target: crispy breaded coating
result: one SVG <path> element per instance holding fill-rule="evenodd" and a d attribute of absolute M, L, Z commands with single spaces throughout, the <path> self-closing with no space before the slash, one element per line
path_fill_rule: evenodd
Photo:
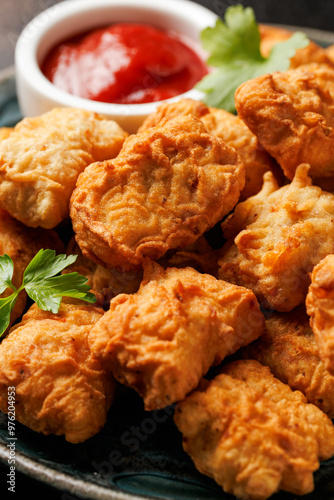
<path fill-rule="evenodd" d="M 311 40 L 306 47 L 296 50 L 296 54 L 290 60 L 290 69 L 295 68 L 301 65 L 310 63 L 331 64 L 332 60 L 326 50 Z M 272 49 L 277 43 L 286 41 L 292 36 L 294 32 L 284 28 L 275 26 L 259 24 L 259 30 L 261 39 L 260 44 L 260 49 L 263 56 L 268 57 Z"/>
<path fill-rule="evenodd" d="M 143 398 L 146 410 L 162 408 L 184 398 L 186 394 L 196 387 L 201 377 L 208 371 L 211 366 L 219 364 L 225 357 L 251 342 L 264 332 L 264 319 L 254 295 L 251 291 L 216 279 L 212 276 L 200 273 L 189 267 L 181 269 L 173 268 L 164 269 L 156 263 L 146 261 L 144 271 L 144 279 L 138 292 L 132 295 L 119 295 L 110 301 L 110 309 L 91 331 L 89 337 L 90 346 L 94 355 L 106 370 L 110 370 L 118 381 L 135 389 Z"/>
<path fill-rule="evenodd" d="M 102 265 L 130 270 L 140 266 L 146 257 L 156 260 L 163 256 L 169 249 L 181 248 L 192 243 L 216 223 L 235 206 L 244 185 L 244 168 L 235 151 L 218 138 L 207 133 L 202 123 L 192 115 L 170 119 L 164 124 L 128 138 L 118 156 L 113 160 L 92 164 L 80 175 L 71 199 L 71 217 L 77 241 L 84 255 Z"/>
<path fill-rule="evenodd" d="M 71 265 L 64 269 L 62 273 L 65 274 L 73 272 L 77 272 L 87 278 L 87 283 L 93 290 L 99 294 L 104 294 L 106 299 L 109 297 L 109 301 L 113 297 L 121 293 L 133 293 L 138 291 L 143 275 L 142 270 L 136 272 L 134 271 L 119 271 L 114 268 L 106 268 L 97 264 L 89 259 L 84 257 L 74 237 L 70 241 L 66 250 L 68 255 L 78 255 L 77 260 Z"/>
<path fill-rule="evenodd" d="M 289 387 L 273 377 L 269 369 L 254 360 L 231 362 L 223 368 L 223 372 L 210 381 L 202 379 L 199 388 L 177 405 L 174 418 L 177 426 L 183 435 L 183 446 L 200 472 L 213 478 L 225 491 L 245 500 L 265 500 L 279 490 L 289 491 L 297 496 L 308 493 L 314 490 L 313 472 L 319 468 L 319 461 L 329 458 L 334 452 L 334 428 L 330 419 L 315 406 L 307 403 L 306 398 L 298 391 L 293 392 Z"/>
<path fill-rule="evenodd" d="M 280 183 L 282 182 L 282 175 L 279 167 L 276 163 L 262 147 L 255 136 L 240 118 L 222 109 L 210 108 L 210 112 L 202 117 L 201 121 L 209 132 L 219 137 L 236 150 L 245 166 L 245 186 L 240 195 L 240 201 L 244 200 L 260 191 L 262 187 L 264 173 L 271 170 Z"/>
<path fill-rule="evenodd" d="M 291 389 L 301 391 L 306 397 L 309 402 L 317 406 L 331 418 L 334 418 L 334 376 L 327 371 L 324 364 L 320 358 L 318 348 L 314 334 L 309 324 L 309 319 L 304 304 L 287 313 L 273 313 L 266 320 L 266 332 L 255 342 L 241 349 L 238 355 L 246 359 L 255 359 L 264 365 L 269 367 L 274 376 L 291 387 Z"/>
<path fill-rule="evenodd" d="M 209 108 L 203 102 L 196 100 L 188 98 L 184 98 L 174 102 L 161 104 L 154 113 L 151 113 L 144 121 L 142 125 L 138 129 L 137 133 L 140 133 L 160 124 L 174 117 L 181 116 L 191 115 L 199 119 L 200 119 L 209 112 Z"/>
<path fill-rule="evenodd" d="M 49 248 L 54 250 L 58 253 L 64 253 L 64 246 L 58 235 L 55 231 L 38 228 L 34 229 L 28 228 L 12 217 L 4 210 L 0 209 L 0 255 L 9 255 L 13 261 L 14 265 L 14 272 L 12 282 L 17 289 L 21 286 L 24 271 L 31 260 L 41 248 L 45 249 Z M 22 315 L 26 304 L 27 294 L 23 289 L 19 294 L 13 310 L 11 314 L 11 320 L 8 328 L 12 325 L 14 321 Z M 8 287 L 0 296 L 2 298 L 11 295 L 14 291 Z"/>
<path fill-rule="evenodd" d="M 248 205 L 245 201 L 245 210 L 240 210 L 235 219 L 241 228 L 243 219 L 245 226 L 232 242 L 228 242 L 218 263 L 220 267 L 218 275 L 221 279 L 252 289 L 262 305 L 286 313 L 305 301 L 310 279 L 309 274 L 317 263 L 328 254 L 334 252 L 334 195 L 312 185 L 308 172 L 309 166 L 304 164 L 298 167 L 295 177 L 290 184 L 270 193 L 255 206 L 252 201 Z M 256 197 L 259 201 L 266 191 L 270 191 L 274 185 L 274 181 L 268 181 L 268 187 Z M 230 228 L 234 227 L 230 220 Z M 268 180 L 271 174 L 266 174 Z M 233 228 L 229 231 L 233 235 Z"/>
<path fill-rule="evenodd" d="M 243 200 L 256 193 L 261 189 L 263 180 L 263 174 L 269 170 L 273 171 L 280 181 L 282 177 L 281 171 L 277 164 L 259 144 L 257 138 L 249 129 L 240 118 L 222 109 L 217 109 L 212 107 L 208 108 L 204 103 L 190 99 L 181 99 L 177 102 L 164 104 L 158 107 L 156 112 L 151 114 L 145 121 L 139 131 L 147 130 L 151 127 L 156 126 L 175 116 L 184 116 L 190 114 L 201 120 L 208 132 L 213 134 L 219 137 L 236 150 L 245 166 L 245 185 L 239 198 Z"/>
<path fill-rule="evenodd" d="M 14 129 L 11 127 L 0 127 L 0 141 L 7 139 L 13 131 Z"/>
<path fill-rule="evenodd" d="M 285 72 L 276 72 L 264 75 L 246 82 L 237 89 L 235 96 L 235 104 L 239 116 L 257 137 L 260 143 L 269 154 L 274 157 L 282 168 L 287 178 L 292 179 L 298 165 L 305 162 L 311 165 L 310 176 L 314 178 L 331 177 L 334 173 L 334 114 L 333 110 L 334 100 L 334 68 L 327 65 L 310 64 Z"/>
<path fill-rule="evenodd" d="M 68 216 L 70 197 L 75 186 L 78 175 L 92 162 L 112 158 L 117 155 L 127 134 L 114 122 L 92 112 L 71 108 L 56 108 L 40 116 L 23 119 L 6 140 L 0 142 L 0 206 L 8 211 L 12 216 L 31 227 L 53 228 Z"/>
<path fill-rule="evenodd" d="M 306 300 L 307 312 L 310 317 L 310 324 L 315 335 L 321 358 L 327 370 L 334 376 L 334 254 L 329 254 L 314 267 L 311 276 L 311 284 L 309 288 Z"/>
<path fill-rule="evenodd" d="M 0 410 L 7 413 L 8 395 L 8 387 L 15 387 L 15 416 L 17 420 L 37 432 L 45 434 L 65 435 L 66 440 L 72 443 L 82 442 L 97 433 L 105 424 L 107 412 L 111 404 L 114 388 L 114 379 L 102 369 L 97 360 L 92 357 L 87 340 L 88 333 L 96 321 L 101 318 L 103 311 L 95 306 L 80 302 L 62 301 L 58 314 L 40 310 L 35 303 L 24 316 L 20 324 L 14 327 L 0 345 Z"/>
<path fill-rule="evenodd" d="M 158 263 L 164 267 L 178 267 L 176 268 L 192 267 L 202 273 L 210 274 L 217 277 L 218 271 L 218 260 L 220 255 L 220 251 L 211 247 L 203 235 L 192 244 L 180 250 L 168 252 L 165 256 L 159 259 Z"/>

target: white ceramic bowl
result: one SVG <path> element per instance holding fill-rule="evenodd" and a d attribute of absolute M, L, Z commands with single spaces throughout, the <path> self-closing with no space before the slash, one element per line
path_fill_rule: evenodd
<path fill-rule="evenodd" d="M 40 65 L 52 47 L 67 38 L 94 28 L 118 22 L 134 22 L 150 24 L 162 29 L 171 29 L 184 35 L 193 41 L 192 47 L 202 56 L 199 37 L 201 30 L 208 26 L 214 26 L 217 17 L 213 12 L 189 0 L 166 0 L 162 3 L 158 0 L 66 0 L 51 7 L 41 13 L 30 22 L 21 33 L 16 46 L 15 57 L 16 80 L 18 100 L 23 116 L 35 116 L 43 113 L 54 107 L 65 106 L 81 108 L 97 112 L 117 121 L 124 129 L 131 133 L 135 132 L 147 115 L 154 111 L 162 101 L 142 104 L 113 104 L 94 101 L 72 95 L 58 88 L 45 77 L 40 69 Z M 198 90 L 192 89 L 181 96 L 201 99 L 202 95 Z M 178 100 L 179 96 L 167 101 Z"/>

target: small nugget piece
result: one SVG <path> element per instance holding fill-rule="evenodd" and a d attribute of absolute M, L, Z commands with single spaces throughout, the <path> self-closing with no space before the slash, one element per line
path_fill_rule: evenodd
<path fill-rule="evenodd" d="M 84 256 L 76 242 L 74 236 L 70 241 L 66 250 L 68 255 L 78 255 L 77 260 L 71 265 L 66 268 L 62 273 L 65 274 L 73 272 L 77 272 L 87 278 L 87 283 L 93 290 L 99 294 L 105 294 L 106 298 L 111 298 L 121 293 L 133 293 L 138 291 L 143 275 L 142 270 L 136 272 L 132 271 L 127 272 L 118 270 L 114 268 L 106 268 L 97 264 Z"/>
<path fill-rule="evenodd" d="M 75 186 L 78 175 L 92 162 L 112 158 L 117 155 L 127 135 L 116 123 L 92 112 L 71 108 L 56 108 L 38 117 L 23 119 L 5 141 L 0 141 L 0 206 L 8 211 L 12 216 L 31 227 L 53 228 L 68 216 L 70 197 Z"/>
<path fill-rule="evenodd" d="M 316 341 L 318 345 L 320 354 L 327 370 L 334 376 L 334 254 L 328 255 L 320 262 L 314 268 L 311 275 L 311 283 L 306 300 L 307 312 L 310 317 L 310 323 L 315 335 Z"/>
<path fill-rule="evenodd" d="M 191 115 L 199 119 L 200 119 L 209 112 L 209 108 L 203 102 L 187 98 L 185 98 L 178 101 L 170 103 L 165 103 L 157 107 L 157 110 L 149 115 L 144 121 L 142 125 L 138 128 L 138 133 L 145 131 L 162 123 L 174 117 L 181 116 Z"/>
<path fill-rule="evenodd" d="M 277 164 L 262 147 L 259 143 L 257 138 L 250 130 L 240 118 L 222 109 L 210 108 L 210 112 L 202 117 L 201 121 L 209 132 L 219 137 L 236 150 L 245 166 L 245 186 L 240 195 L 240 201 L 244 200 L 260 191 L 262 187 L 264 173 L 271 170 L 280 184 L 283 178 L 281 170 Z"/>
<path fill-rule="evenodd" d="M 110 375 L 105 373 L 96 359 L 92 357 L 87 341 L 88 333 L 97 320 L 101 318 L 103 311 L 94 306 L 77 302 L 71 303 L 63 301 L 57 314 L 40 310 L 35 303 L 24 316 L 21 323 L 14 327 L 0 345 L 0 410 L 7 413 L 8 397 L 8 387 L 15 387 L 16 419 L 33 430 L 45 434 L 65 435 L 66 440 L 72 443 L 79 443 L 89 438 L 99 431 L 105 423 L 107 412 L 111 404 L 114 388 L 114 381 Z"/>
<path fill-rule="evenodd" d="M 327 255 L 334 252 L 334 195 L 324 191 L 319 187 L 313 186 L 308 173 L 309 165 L 299 165 L 292 183 L 275 190 L 276 183 L 270 174 L 266 174 L 267 185 L 253 200 L 244 202 L 244 209 L 236 210 L 237 214 L 234 220 L 241 230 L 233 242 L 228 242 L 218 263 L 220 267 L 218 275 L 221 279 L 252 289 L 262 305 L 286 313 L 305 301 L 310 281 L 309 274 L 317 263 Z M 233 235 L 233 222 L 229 220 L 229 232 Z M 259 202 L 256 207 L 255 200 Z"/>
<path fill-rule="evenodd" d="M 17 288 L 21 287 L 24 270 L 32 259 L 40 249 L 52 249 L 59 253 L 65 253 L 64 246 L 57 233 L 52 230 L 47 230 L 39 228 L 33 229 L 27 227 L 12 217 L 4 210 L 0 209 L 0 255 L 8 254 L 14 262 L 14 272 L 12 280 L 13 284 Z M 14 321 L 22 315 L 26 304 L 27 296 L 26 292 L 22 290 L 18 297 L 11 315 L 10 327 Z M 0 296 L 2 298 L 11 295 L 14 291 L 8 287 Z"/>
<path fill-rule="evenodd" d="M 323 48 L 311 40 L 305 48 L 297 49 L 295 55 L 290 60 L 290 69 L 306 64 L 312 63 L 327 64 L 332 64 L 332 61 L 326 49 Z M 259 30 L 261 39 L 260 44 L 260 49 L 263 56 L 268 57 L 272 49 L 277 43 L 286 41 L 288 39 L 293 35 L 293 32 L 284 28 L 268 25 L 259 24 Z"/>
<path fill-rule="evenodd" d="M 128 138 L 116 159 L 91 165 L 80 175 L 71 200 L 71 217 L 78 244 L 85 256 L 106 267 L 119 267 L 126 271 L 141 266 L 146 256 L 156 261 L 170 249 L 180 248 L 192 243 L 216 223 L 235 206 L 244 185 L 244 166 L 239 160 L 237 153 L 220 139 L 207 133 L 202 123 L 192 115 L 170 119 L 164 124 Z"/>
<path fill-rule="evenodd" d="M 276 72 L 264 75 L 248 81 L 241 85 L 237 90 L 235 96 L 235 104 L 239 116 L 257 137 L 260 143 L 269 154 L 274 157 L 282 168 L 287 178 L 292 179 L 298 165 L 305 162 L 311 165 L 310 175 L 313 179 L 334 176 L 334 68 L 328 65 L 309 64 L 286 72 Z"/>
<path fill-rule="evenodd" d="M 227 364 L 219 375 L 212 380 L 202 380 L 198 390 L 189 395 L 186 399 L 177 405 L 174 418 L 177 426 L 183 435 L 183 446 L 200 472 L 213 478 L 225 491 L 245 500 L 264 500 L 281 489 L 301 496 L 314 490 L 313 472 L 319 468 L 319 460 L 329 459 L 334 454 L 334 427 L 330 419 L 315 406 L 307 403 L 306 398 L 298 391 L 293 392 L 288 386 L 273 377 L 269 369 L 254 360 L 245 361 L 241 360 Z"/>
<path fill-rule="evenodd" d="M 314 334 L 309 324 L 309 317 L 303 304 L 288 313 L 273 313 L 266 320 L 266 332 L 255 342 L 241 349 L 239 355 L 245 359 L 255 359 L 264 365 L 269 367 L 274 376 L 291 387 L 291 389 L 301 391 L 306 397 L 309 402 L 317 406 L 331 418 L 334 418 L 334 376 L 327 371 L 320 357 Z"/>
<path fill-rule="evenodd" d="M 245 166 L 245 185 L 240 196 L 240 201 L 256 193 L 261 190 L 263 179 L 263 174 L 269 170 L 273 171 L 279 180 L 282 178 L 281 171 L 277 164 L 259 144 L 256 137 L 240 118 L 224 110 L 208 107 L 204 103 L 189 99 L 181 99 L 174 103 L 164 104 L 158 107 L 156 112 L 151 114 L 145 121 L 139 130 L 142 131 L 158 125 L 167 120 L 173 117 L 178 116 L 192 115 L 201 120 L 207 131 L 219 137 L 236 150 Z"/>
<path fill-rule="evenodd" d="M 156 263 L 145 262 L 144 279 L 138 292 L 132 295 L 119 295 L 110 301 L 110 309 L 91 331 L 89 340 L 92 352 L 106 370 L 110 370 L 118 381 L 135 389 L 143 397 L 146 410 L 162 408 L 179 400 L 196 387 L 201 377 L 208 371 L 211 366 L 219 364 L 225 357 L 251 342 L 264 332 L 264 318 L 252 291 L 217 280 L 212 276 L 199 273 L 192 268 L 170 268 L 165 270 Z"/>

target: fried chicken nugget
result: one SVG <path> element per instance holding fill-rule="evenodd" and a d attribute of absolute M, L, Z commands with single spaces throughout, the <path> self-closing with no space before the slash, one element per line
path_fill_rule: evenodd
<path fill-rule="evenodd" d="M 222 109 L 210 108 L 210 112 L 202 117 L 201 121 L 209 132 L 219 137 L 236 150 L 245 166 L 245 186 L 240 195 L 240 201 L 244 200 L 260 191 L 262 187 L 264 173 L 271 170 L 279 182 L 282 183 L 283 178 L 278 165 L 261 146 L 255 136 L 240 118 Z"/>
<path fill-rule="evenodd" d="M 245 185 L 240 196 L 241 201 L 258 192 L 262 188 L 263 174 L 270 169 L 280 181 L 282 177 L 278 165 L 259 144 L 257 138 L 249 129 L 240 118 L 224 110 L 218 109 L 212 107 L 208 108 L 204 103 L 189 99 L 180 99 L 178 102 L 163 104 L 157 108 L 156 112 L 151 114 L 144 122 L 139 130 L 142 131 L 162 123 L 164 121 L 176 116 L 184 116 L 190 114 L 201 120 L 208 132 L 213 134 L 219 137 L 236 150 L 245 166 Z"/>
<path fill-rule="evenodd" d="M 65 435 L 66 440 L 72 443 L 82 442 L 97 433 L 105 424 L 107 412 L 111 404 L 114 388 L 114 379 L 102 369 L 97 360 L 92 357 L 87 341 L 88 334 L 93 325 L 103 315 L 103 311 L 95 306 L 80 302 L 62 300 L 58 314 L 40 310 L 35 303 L 24 316 L 21 323 L 14 327 L 0 345 L 0 410 L 7 413 L 8 397 L 8 388 L 15 387 L 16 409 L 16 419 L 33 430 L 45 434 Z"/>
<path fill-rule="evenodd" d="M 209 112 L 209 108 L 203 102 L 193 99 L 187 98 L 183 98 L 178 101 L 169 103 L 165 103 L 158 106 L 156 111 L 152 113 L 147 117 L 139 128 L 138 133 L 144 132 L 145 131 L 160 124 L 166 120 L 168 120 L 174 117 L 181 116 L 191 115 L 199 119 L 200 119 Z"/>
<path fill-rule="evenodd" d="M 62 242 L 55 231 L 38 228 L 34 229 L 28 228 L 18 221 L 10 216 L 6 211 L 0 208 L 0 255 L 9 255 L 13 261 L 14 265 L 14 270 L 12 282 L 16 288 L 21 287 L 24 270 L 36 253 L 42 248 L 49 248 L 54 250 L 58 253 L 63 253 L 65 250 Z M 11 315 L 11 320 L 8 328 L 12 325 L 14 321 L 22 315 L 26 304 L 27 294 L 23 289 L 19 294 Z M 0 296 L 2 298 L 12 294 L 14 290 L 7 288 Z"/>
<path fill-rule="evenodd" d="M 334 68 L 327 65 L 310 64 L 285 72 L 276 72 L 264 75 L 248 81 L 241 85 L 237 90 L 235 96 L 235 104 L 239 116 L 257 137 L 260 143 L 269 154 L 274 157 L 282 168 L 287 178 L 291 180 L 298 165 L 305 162 L 311 165 L 310 176 L 314 178 L 332 177 L 334 173 L 334 114 L 333 110 L 334 100 Z"/>
<path fill-rule="evenodd" d="M 213 478 L 226 492 L 236 495 L 239 499 L 265 500 L 280 489 L 298 495 L 309 493 L 314 489 L 313 472 L 319 468 L 319 460 L 329 459 L 334 453 L 334 426 L 328 417 L 312 404 L 308 404 L 305 397 L 298 391 L 293 392 L 288 386 L 273 377 L 269 369 L 254 360 L 246 361 L 242 360 L 227 364 L 221 373 L 212 380 L 202 380 L 198 389 L 177 405 L 174 417 L 176 425 L 183 435 L 183 446 L 200 472 Z"/>
<path fill-rule="evenodd" d="M 104 119 L 101 115 L 86 111 L 72 108 L 56 108 L 40 116 L 23 119 L 6 140 L 0 142 L 0 206 L 8 211 L 12 216 L 31 227 L 53 228 L 68 216 L 70 197 L 75 186 L 78 175 L 92 162 L 112 158 L 117 155 L 127 134 L 113 121 Z"/>
<path fill-rule="evenodd" d="M 239 160 L 237 153 L 220 139 L 207 133 L 202 123 L 192 115 L 174 118 L 159 126 L 128 138 L 116 159 L 91 165 L 80 175 L 71 199 L 71 217 L 77 241 L 84 255 L 102 265 L 130 270 L 141 266 L 145 256 L 155 260 L 161 257 L 170 249 L 183 247 L 195 241 L 234 207 L 244 184 L 244 166 Z"/>
<path fill-rule="evenodd" d="M 320 356 L 324 363 L 327 370 L 334 376 L 334 254 L 328 255 L 315 266 L 311 275 L 311 284 L 309 288 L 306 300 L 307 312 L 310 317 L 310 324 L 314 332 L 317 344 L 319 348 Z"/>
<path fill-rule="evenodd" d="M 204 236 L 202 236 L 192 244 L 180 250 L 169 252 L 157 262 L 164 267 L 178 267 L 176 268 L 192 267 L 201 273 L 210 274 L 217 277 L 218 271 L 218 259 L 220 255 L 219 250 L 212 248 L 207 241 Z"/>
<path fill-rule="evenodd" d="M 135 389 L 143 398 L 146 410 L 159 409 L 182 399 L 197 386 L 200 379 L 213 365 L 217 365 L 227 356 L 258 337 L 264 330 L 264 319 L 253 293 L 249 290 L 220 281 L 209 275 L 200 274 L 192 268 L 170 268 L 165 270 L 157 263 L 145 262 L 144 279 L 138 292 L 132 295 L 119 295 L 110 301 L 110 309 L 91 331 L 89 337 L 90 346 L 94 355 L 106 370 L 110 370 L 118 381 Z"/>
<path fill-rule="evenodd" d="M 252 289 L 262 305 L 278 311 L 287 312 L 304 302 L 310 282 L 309 274 L 317 263 L 327 255 L 334 252 L 334 195 L 321 190 L 321 187 L 313 186 L 308 173 L 309 166 L 305 164 L 299 166 L 292 182 L 268 194 L 256 207 L 253 202 L 245 203 L 245 210 L 240 210 L 235 218 L 241 227 L 243 219 L 246 225 L 236 237 L 233 243 L 229 242 L 222 251 L 222 256 L 219 260 L 218 276 L 222 279 Z M 270 173 L 265 175 L 269 186 L 253 199 L 259 200 L 266 192 L 270 192 L 275 183 Z"/>
<path fill-rule="evenodd" d="M 71 265 L 66 268 L 62 273 L 65 274 L 73 272 L 77 272 L 87 278 L 87 283 L 93 290 L 99 294 L 105 294 L 107 300 L 121 293 L 127 293 L 129 294 L 138 291 L 143 275 L 142 270 L 136 272 L 132 271 L 127 272 L 118 270 L 114 268 L 106 268 L 97 264 L 89 259 L 84 257 L 73 236 L 69 243 L 66 251 L 68 255 L 78 255 L 77 260 Z"/>
<path fill-rule="evenodd" d="M 316 405 L 331 418 L 334 418 L 334 376 L 329 373 L 320 357 L 314 334 L 309 324 L 309 317 L 303 304 L 289 313 L 274 313 L 266 319 L 266 332 L 255 342 L 241 349 L 237 355 L 246 359 L 255 359 L 264 365 L 269 367 L 274 376 L 291 387 L 291 389 L 301 391 L 306 397 L 309 403 Z"/>
<path fill-rule="evenodd" d="M 306 64 L 312 63 L 327 64 L 332 64 L 332 60 L 326 50 L 311 40 L 306 47 L 296 50 L 295 56 L 290 59 L 290 69 Z M 272 49 L 277 43 L 287 41 L 293 34 L 293 32 L 287 29 L 281 27 L 259 24 L 259 30 L 261 39 L 260 42 L 260 49 L 263 56 L 268 57 Z"/>

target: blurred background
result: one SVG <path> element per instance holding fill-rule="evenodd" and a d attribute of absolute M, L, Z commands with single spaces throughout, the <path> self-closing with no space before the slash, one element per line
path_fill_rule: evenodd
<path fill-rule="evenodd" d="M 330 31 L 334 31 L 334 4 L 333 0 L 252 0 L 245 1 L 235 0 L 196 0 L 196 2 L 208 8 L 220 16 L 223 16 L 225 11 L 228 6 L 240 3 L 246 6 L 250 6 L 254 8 L 257 20 L 264 23 L 284 24 L 310 27 Z M 49 7 L 59 2 L 61 0 L 0 0 L 0 70 L 14 64 L 14 51 L 17 38 L 23 28 L 35 15 Z M 157 2 L 162 1 L 168 2 L 168 0 L 156 0 Z"/>

